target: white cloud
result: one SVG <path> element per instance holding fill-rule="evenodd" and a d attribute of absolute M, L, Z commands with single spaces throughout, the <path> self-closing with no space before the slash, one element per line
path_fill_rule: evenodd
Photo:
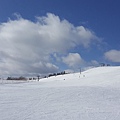
<path fill-rule="evenodd" d="M 67 56 L 62 58 L 63 62 L 69 66 L 70 67 L 78 67 L 76 66 L 80 67 L 81 63 L 82 65 L 84 61 L 83 60 L 79 54 L 77 53 L 69 53 Z"/>
<path fill-rule="evenodd" d="M 34 73 L 45 72 L 53 72 L 57 70 L 58 70 L 58 66 L 51 62 L 51 57 L 50 55 L 55 53 L 60 54 L 66 52 L 70 49 L 79 45 L 86 47 L 90 46 L 90 45 L 93 41 L 98 39 L 98 37 L 90 30 L 82 26 L 78 26 L 76 27 L 72 24 L 70 23 L 66 20 L 60 20 L 60 18 L 54 14 L 48 13 L 47 16 L 37 17 L 36 22 L 31 21 L 23 18 L 20 16 L 15 20 L 9 20 L 8 22 L 0 24 L 0 70 L 1 68 L 0 74 L 10 74 L 17 73 L 15 74 L 24 73 L 29 73 L 36 72 Z M 71 63 L 71 66 L 75 65 L 73 64 Z M 59 58 L 56 59 L 60 60 Z"/>
<path fill-rule="evenodd" d="M 111 50 L 109 51 L 104 54 L 106 59 L 107 59 L 112 62 L 120 62 L 120 51 L 118 50 Z"/>
<path fill-rule="evenodd" d="M 99 64 L 99 62 L 95 60 L 92 60 L 90 64 L 93 66 L 98 66 Z"/>

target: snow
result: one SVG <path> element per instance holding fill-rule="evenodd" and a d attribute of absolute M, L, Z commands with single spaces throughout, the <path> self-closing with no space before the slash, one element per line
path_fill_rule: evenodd
<path fill-rule="evenodd" d="M 31 82 L 25 81 L 27 82 L 10 82 L 8 83 L 5 81 L 0 82 L 0 120 L 109 120 L 119 120 L 120 118 L 120 67 L 99 67 L 95 68 L 92 68 L 81 73 L 83 74 L 77 73 L 69 74 L 51 77 L 42 79 L 38 82 L 38 81 Z"/>

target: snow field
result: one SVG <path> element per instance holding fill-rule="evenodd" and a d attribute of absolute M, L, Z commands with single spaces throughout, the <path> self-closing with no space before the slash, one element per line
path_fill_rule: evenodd
<path fill-rule="evenodd" d="M 119 120 L 120 118 L 120 67 L 98 67 L 100 68 L 95 68 L 85 71 L 80 75 L 80 73 L 69 74 L 60 76 L 53 77 L 42 79 L 38 82 L 37 81 L 33 82 L 20 83 L 16 84 L 12 83 L 13 84 L 0 84 L 0 120 Z"/>

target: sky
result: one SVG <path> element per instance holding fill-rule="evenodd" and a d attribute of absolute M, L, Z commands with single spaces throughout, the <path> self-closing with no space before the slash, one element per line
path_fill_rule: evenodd
<path fill-rule="evenodd" d="M 58 0 L 11 0 L 0 0 L 0 76 L 30 76 L 43 75 L 51 73 L 54 73 L 66 70 L 67 71 L 76 71 L 82 68 L 93 66 L 97 66 L 101 63 L 113 65 L 120 65 L 120 13 L 119 15 L 120 7 L 120 0 L 66 0 L 62 1 Z"/>

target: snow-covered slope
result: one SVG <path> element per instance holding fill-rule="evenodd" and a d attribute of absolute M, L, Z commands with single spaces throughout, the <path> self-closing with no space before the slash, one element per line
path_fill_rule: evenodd
<path fill-rule="evenodd" d="M 54 86 L 54 87 L 63 86 L 107 86 L 118 87 L 116 86 L 120 87 L 120 67 L 96 67 L 98 68 L 93 68 L 85 71 L 80 74 L 81 73 L 76 73 L 64 75 L 56 76 L 48 78 L 42 79 L 41 82 L 47 82 L 47 85 Z"/>
<path fill-rule="evenodd" d="M 39 81 L 32 82 L 16 83 L 4 84 L 0 84 L 0 120 L 119 120 L 120 118 L 120 67 L 99 67 L 97 68 L 89 69 L 89 70 L 82 72 L 82 74 L 79 73 L 69 74 L 53 77 L 42 79 L 38 82 Z"/>

